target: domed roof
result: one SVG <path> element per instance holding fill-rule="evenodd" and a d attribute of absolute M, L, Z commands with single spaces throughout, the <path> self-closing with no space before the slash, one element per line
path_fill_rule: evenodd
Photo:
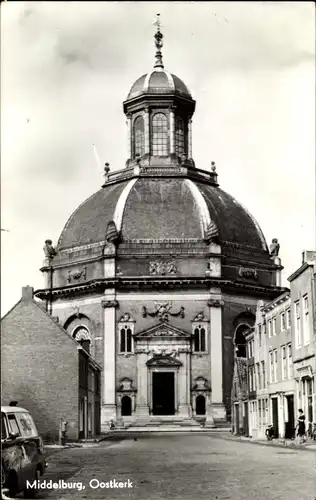
<path fill-rule="evenodd" d="M 163 68 L 157 68 L 152 71 L 139 77 L 132 86 L 127 98 L 129 100 L 144 94 L 169 94 L 171 93 L 192 99 L 191 94 L 187 87 L 182 80 L 175 75 L 171 74 Z"/>
<path fill-rule="evenodd" d="M 204 239 L 211 223 L 218 227 L 220 241 L 231 242 L 267 251 L 266 243 L 260 227 L 252 216 L 231 196 L 216 186 L 187 178 L 145 177 L 139 177 L 114 184 L 106 185 L 80 205 L 78 209 L 72 214 L 62 232 L 58 244 L 58 250 L 104 241 L 108 222 L 114 220 L 117 228 L 121 233 L 123 240 L 146 239 L 162 240 L 171 239 Z"/>

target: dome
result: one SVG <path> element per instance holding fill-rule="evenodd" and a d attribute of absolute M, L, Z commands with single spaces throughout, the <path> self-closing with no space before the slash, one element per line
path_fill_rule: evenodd
<path fill-rule="evenodd" d="M 185 178 L 170 178 L 162 177 L 154 178 L 139 177 L 114 184 L 106 185 L 81 204 L 77 210 L 72 214 L 62 232 L 58 244 L 58 250 L 105 241 L 106 232 L 109 221 L 114 220 L 117 228 L 121 233 L 122 241 L 139 239 L 152 240 L 180 239 L 188 240 L 205 239 L 210 224 L 217 225 L 219 236 L 219 242 L 229 242 L 267 252 L 267 247 L 263 234 L 258 224 L 245 208 L 231 196 L 217 186 Z"/>
<path fill-rule="evenodd" d="M 157 68 L 149 73 L 145 74 L 138 78 L 132 86 L 127 98 L 129 100 L 144 94 L 169 94 L 171 93 L 192 99 L 191 93 L 181 79 L 162 68 Z"/>

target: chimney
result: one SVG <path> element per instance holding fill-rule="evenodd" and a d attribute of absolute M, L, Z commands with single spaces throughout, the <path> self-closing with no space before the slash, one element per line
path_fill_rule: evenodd
<path fill-rule="evenodd" d="M 22 287 L 22 298 L 27 301 L 33 300 L 34 288 L 29 286 L 24 286 L 26 287 Z"/>
<path fill-rule="evenodd" d="M 316 261 L 316 251 L 312 251 L 304 250 L 302 254 L 302 264 L 309 262 L 311 262 Z"/>

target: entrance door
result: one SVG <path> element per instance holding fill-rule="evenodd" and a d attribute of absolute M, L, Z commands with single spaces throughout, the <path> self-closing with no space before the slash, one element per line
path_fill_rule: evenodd
<path fill-rule="evenodd" d="M 278 422 L 278 398 L 272 398 L 272 409 L 273 425 L 274 433 L 275 437 L 278 437 L 279 433 Z"/>
<path fill-rule="evenodd" d="M 202 395 L 198 395 L 196 398 L 196 415 L 205 415 L 205 409 L 206 411 L 205 402 L 205 397 Z"/>
<path fill-rule="evenodd" d="M 126 395 L 122 397 L 121 404 L 121 415 L 124 416 L 131 416 L 132 412 L 132 402 L 130 397 Z"/>
<path fill-rule="evenodd" d="M 152 377 L 152 385 L 153 407 L 153 415 L 174 415 L 175 411 L 175 401 L 174 372 L 153 372 Z"/>
<path fill-rule="evenodd" d="M 294 396 L 292 395 L 288 395 L 290 396 L 286 396 L 287 404 L 288 421 L 286 422 L 286 426 L 285 437 L 291 440 L 294 436 L 295 430 L 295 426 L 294 405 Z"/>

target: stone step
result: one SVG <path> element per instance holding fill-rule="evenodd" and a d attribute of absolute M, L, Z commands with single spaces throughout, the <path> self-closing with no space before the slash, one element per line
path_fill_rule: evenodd
<path fill-rule="evenodd" d="M 194 420 L 160 420 L 156 419 L 158 420 L 141 420 L 137 422 L 132 423 L 131 426 L 134 427 L 142 427 L 146 426 L 151 427 L 155 427 L 163 425 L 164 426 L 181 426 L 200 427 L 201 425 L 197 422 Z"/>
<path fill-rule="evenodd" d="M 158 426 L 132 426 L 126 429 L 122 430 L 117 429 L 110 432 L 114 433 L 112 434 L 126 432 L 127 434 L 147 433 L 155 432 L 160 433 L 167 433 L 171 432 L 180 433 L 192 432 L 201 433 L 213 433 L 230 432 L 230 428 L 213 428 L 185 426 L 173 426 L 169 425 L 165 426 L 162 425 Z"/>

